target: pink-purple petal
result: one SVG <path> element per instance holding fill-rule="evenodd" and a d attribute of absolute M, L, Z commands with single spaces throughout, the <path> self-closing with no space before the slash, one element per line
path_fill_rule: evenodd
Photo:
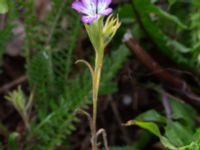
<path fill-rule="evenodd" d="M 98 16 L 82 16 L 81 20 L 83 21 L 81 22 L 87 23 L 91 23 L 98 19 Z"/>
<path fill-rule="evenodd" d="M 112 8 L 108 8 L 98 13 L 101 14 L 99 15 L 103 15 L 106 16 L 112 13 Z"/>
<path fill-rule="evenodd" d="M 72 8 L 81 13 L 87 14 L 87 10 L 83 4 L 82 2 L 73 2 L 71 6 Z"/>
<path fill-rule="evenodd" d="M 97 5 L 97 0 L 82 0 L 82 3 L 87 7 L 89 4 L 90 6 L 92 2 L 93 4 L 96 5 Z"/>
<path fill-rule="evenodd" d="M 99 0 L 92 0 L 92 1 L 97 7 L 97 1 Z"/>
<path fill-rule="evenodd" d="M 113 0 L 79 0 L 81 1 L 77 1 L 73 3 L 72 3 L 71 7 L 80 13 L 84 15 L 83 17 L 82 15 L 82 21 L 85 23 L 90 23 L 94 22 L 94 21 L 99 19 L 100 16 L 105 16 L 110 14 L 111 12 L 112 14 L 112 9 L 108 7 L 112 1 Z"/>
<path fill-rule="evenodd" d="M 98 6 L 101 2 L 103 5 L 103 2 L 106 8 L 111 4 L 112 0 L 98 0 Z"/>

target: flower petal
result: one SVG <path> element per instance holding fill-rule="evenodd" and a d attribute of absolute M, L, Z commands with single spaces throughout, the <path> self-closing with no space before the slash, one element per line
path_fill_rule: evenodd
<path fill-rule="evenodd" d="M 81 22 L 87 23 L 91 23 L 98 19 L 99 18 L 96 14 L 96 16 L 82 16 L 81 20 L 83 21 Z"/>
<path fill-rule="evenodd" d="M 107 7 L 111 4 L 112 0 L 98 0 L 98 3 L 105 3 Z"/>
<path fill-rule="evenodd" d="M 108 15 L 111 13 L 112 13 L 112 8 L 108 8 L 104 10 L 103 10 L 100 12 L 98 13 L 101 15 L 107 16 Z"/>
<path fill-rule="evenodd" d="M 72 8 L 81 13 L 88 14 L 88 10 L 87 9 L 83 4 L 82 2 L 73 2 L 71 6 Z"/>
<path fill-rule="evenodd" d="M 86 9 L 87 7 L 87 11 L 88 13 L 87 14 L 91 16 L 94 15 L 96 15 L 97 3 L 97 1 L 95 0 L 82 0 L 82 2 L 85 7 Z"/>
<path fill-rule="evenodd" d="M 97 9 L 99 14 L 99 12 L 102 12 L 111 4 L 112 0 L 98 0 Z"/>
<path fill-rule="evenodd" d="M 96 5 L 97 5 L 97 0 L 82 0 L 82 2 L 84 5 L 88 5 L 92 3 Z"/>

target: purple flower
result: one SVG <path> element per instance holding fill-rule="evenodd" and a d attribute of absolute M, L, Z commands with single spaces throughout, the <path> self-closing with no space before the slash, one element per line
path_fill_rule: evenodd
<path fill-rule="evenodd" d="M 77 11 L 83 14 L 85 16 L 82 16 L 82 22 L 87 23 L 91 23 L 99 19 L 101 17 L 99 16 L 104 16 L 109 15 L 112 11 L 112 10 L 109 6 L 112 0 L 83 0 L 79 1 L 73 2 L 71 7 Z"/>

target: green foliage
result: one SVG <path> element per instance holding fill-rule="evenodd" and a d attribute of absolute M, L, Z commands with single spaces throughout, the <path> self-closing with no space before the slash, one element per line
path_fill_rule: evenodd
<path fill-rule="evenodd" d="M 171 40 L 169 38 L 167 44 L 166 42 L 167 46 L 171 47 L 181 53 L 187 53 L 192 51 L 192 49 L 187 47 L 183 45 L 179 42 L 175 41 L 177 40 Z"/>
<path fill-rule="evenodd" d="M 159 137 L 161 136 L 161 134 L 158 127 L 155 123 L 150 122 L 146 122 L 134 120 L 135 121 L 131 120 L 133 121 L 130 121 L 126 124 L 130 126 L 131 125 L 136 125 L 147 130 L 155 135 Z"/>
<path fill-rule="evenodd" d="M 160 142 L 167 148 L 171 150 L 177 150 L 177 148 L 171 143 L 170 143 L 169 139 L 163 136 L 160 137 Z"/>
<path fill-rule="evenodd" d="M 177 2 L 177 0 L 168 0 L 170 6 L 171 6 Z"/>
<path fill-rule="evenodd" d="M 81 76 L 76 74 L 76 78 L 72 80 L 68 80 L 66 84 L 60 87 L 64 86 L 64 92 L 56 91 L 60 93 L 60 97 L 56 98 L 55 94 L 50 96 L 55 97 L 55 99 L 48 97 L 50 92 L 46 93 L 41 90 L 49 90 L 48 87 L 50 86 L 43 86 L 45 85 L 40 78 L 44 76 L 46 84 L 48 82 L 48 78 L 45 78 L 44 74 L 46 73 L 45 69 L 43 70 L 38 68 L 46 65 L 35 65 L 31 63 L 34 67 L 29 68 L 31 71 L 38 72 L 38 76 L 31 76 L 33 81 L 35 81 L 35 86 L 38 86 L 40 97 L 44 97 L 44 99 L 40 99 L 40 105 L 43 103 L 43 106 L 39 106 L 37 110 L 40 115 L 40 121 L 39 125 L 35 125 L 33 128 L 33 135 L 31 135 L 30 140 L 33 137 L 37 137 L 36 140 L 38 144 L 35 144 L 32 148 L 45 149 L 47 146 L 51 149 L 61 144 L 62 140 L 68 135 L 69 135 L 74 127 L 72 123 L 78 119 L 74 115 L 74 111 L 76 108 L 83 107 L 89 102 L 90 97 L 89 95 L 91 87 L 90 80 L 90 75 L 88 71 Z M 116 90 L 116 85 L 111 82 L 111 80 L 120 68 L 122 64 L 126 59 L 128 52 L 124 46 L 120 46 L 119 50 L 114 51 L 110 58 L 106 56 L 105 59 L 105 64 L 110 64 L 109 68 L 113 68 L 108 72 L 112 72 L 108 74 L 106 69 L 103 73 L 102 84 L 101 89 L 102 93 L 108 93 L 107 89 L 109 89 L 109 92 Z M 121 56 L 118 62 L 117 60 L 116 62 L 115 55 Z M 107 85 L 106 83 L 110 83 L 109 85 L 115 85 L 113 86 L 108 86 L 105 90 L 104 85 Z M 56 81 L 53 82 L 57 84 L 57 89 L 59 89 L 58 85 Z M 45 112 L 44 110 L 46 106 L 48 108 Z M 51 110 L 50 114 L 47 110 Z M 40 61 L 34 61 L 38 63 Z M 30 75 L 34 73 L 30 72 Z M 40 59 L 45 60 L 46 59 Z"/>
<path fill-rule="evenodd" d="M 194 138 L 194 142 L 190 145 L 192 145 L 191 148 L 191 150 L 196 150 L 200 149 L 200 129 L 198 128 L 196 132 Z"/>
<path fill-rule="evenodd" d="M 36 51 L 27 67 L 28 74 L 30 82 L 32 87 L 36 89 L 36 98 L 38 99 L 37 108 L 46 111 L 50 109 L 46 106 L 51 99 L 56 99 L 62 95 L 65 90 L 65 86 L 67 85 L 67 78 L 71 70 L 71 64 L 72 50 L 74 49 L 76 41 L 80 28 L 80 22 L 78 19 L 70 22 L 64 27 L 62 27 L 60 22 L 66 21 L 66 16 L 70 21 L 74 17 L 78 17 L 67 7 L 59 7 L 63 4 L 59 0 L 55 0 L 53 4 L 54 6 L 52 11 L 47 18 L 51 18 L 47 23 L 50 31 L 47 36 L 39 32 L 34 35 L 31 35 L 28 39 L 36 43 L 30 47 L 36 48 L 34 46 L 40 44 L 42 38 L 45 42 L 45 45 L 40 48 L 36 46 L 37 51 Z M 32 34 L 32 31 L 26 31 L 29 33 Z M 36 39 L 34 38 L 37 36 L 41 38 Z M 53 25 L 51 24 L 53 19 Z M 37 25 L 36 28 L 40 28 Z"/>
<path fill-rule="evenodd" d="M 189 59 L 182 54 L 183 53 L 187 53 L 192 52 L 192 47 L 187 47 L 180 42 L 174 39 L 171 39 L 163 30 L 163 26 L 168 27 L 166 25 L 170 23 L 169 22 L 167 22 L 162 26 L 159 26 L 160 22 L 162 22 L 161 18 L 165 18 L 163 19 L 168 20 L 172 23 L 177 25 L 177 27 L 173 29 L 177 31 L 184 31 L 184 29 L 190 29 L 175 16 L 177 15 L 173 15 L 163 10 L 157 6 L 153 5 L 150 1 L 144 0 L 135 0 L 131 2 L 137 19 L 140 24 L 141 29 L 148 35 L 153 42 L 159 49 L 159 50 L 172 60 L 174 62 L 178 64 L 182 67 L 185 68 L 189 68 L 199 72 L 199 67 L 195 64 L 193 60 Z M 193 3 L 195 3 L 196 2 L 190 2 L 196 6 L 199 6 Z M 182 35 L 182 39 L 186 37 L 187 36 L 183 37 Z M 190 40 L 188 39 L 184 39 L 188 41 Z M 173 27 L 171 24 L 170 27 L 172 26 Z M 153 17 L 152 15 L 153 12 Z"/>
<path fill-rule="evenodd" d="M 7 15 L 6 26 L 0 30 L 0 61 L 5 50 L 6 45 L 12 38 L 13 21 L 17 18 L 18 12 L 23 13 L 21 17 L 24 21 L 25 31 L 25 37 L 24 56 L 26 59 L 27 74 L 30 87 L 30 92 L 34 94 L 33 118 L 28 118 L 27 100 L 21 89 L 9 94 L 7 98 L 16 108 L 21 115 L 26 124 L 27 117 L 31 124 L 30 131 L 27 131 L 23 141 L 25 150 L 53 150 L 61 146 L 67 149 L 71 149 L 68 142 L 64 144 L 68 139 L 71 133 L 75 128 L 74 123 L 78 121 L 75 113 L 78 108 L 86 108 L 91 102 L 91 77 L 88 70 L 76 70 L 72 65 L 75 61 L 73 55 L 73 51 L 76 47 L 77 43 L 84 38 L 85 34 L 82 30 L 83 28 L 80 22 L 80 16 L 69 7 L 72 1 L 62 0 L 51 0 L 51 10 L 45 14 L 44 19 L 40 19 L 36 14 L 34 0 L 23 1 L 25 0 L 10 1 L 0 0 L 0 13 L 4 13 L 8 11 Z M 173 61 L 181 66 L 199 71 L 200 46 L 199 41 L 200 14 L 199 11 L 200 5 L 199 0 L 195 0 L 188 2 L 188 7 L 190 11 L 190 18 L 186 21 L 187 15 L 181 17 L 171 10 L 176 4 L 182 2 L 175 0 L 168 0 L 169 4 L 168 10 L 152 4 L 158 0 L 133 0 L 131 4 L 126 4 L 119 7 L 118 12 L 123 24 L 121 30 L 122 34 L 133 24 L 132 30 L 135 37 L 144 38 L 145 36 L 141 31 L 148 35 L 158 49 L 161 51 Z M 160 113 L 153 109 L 141 114 L 134 120 L 129 121 L 127 125 L 136 125 L 145 129 L 157 137 L 166 148 L 174 150 L 196 150 L 200 149 L 200 130 L 195 131 L 195 118 L 197 114 L 195 110 L 190 106 L 184 103 L 173 100 L 170 101 L 172 112 L 170 120 L 163 115 L 164 112 Z M 129 55 L 129 51 L 126 46 L 121 44 L 116 40 L 113 45 L 111 54 L 105 56 L 102 77 L 102 81 L 100 84 L 100 95 L 104 95 L 117 91 L 117 86 L 114 81 L 116 75 Z M 10 133 L 4 126 L 0 124 L 0 129 L 2 135 L 8 138 L 8 145 L 11 150 L 19 150 L 17 142 L 18 133 Z M 140 149 L 137 144 L 133 146 L 117 147 L 111 147 L 111 150 L 133 150 Z M 176 31 L 173 38 L 167 31 L 169 27 Z M 139 25 L 133 25 L 138 20 Z M 134 12 L 136 17 L 131 17 Z M 113 28 L 110 25 L 109 30 Z M 189 56 L 193 56 L 192 60 Z M 95 35 L 95 32 L 90 33 Z"/>
<path fill-rule="evenodd" d="M 15 108 L 18 112 L 22 118 L 27 128 L 29 129 L 28 116 L 28 110 L 30 106 L 32 105 L 31 102 L 32 104 L 32 100 L 31 97 L 29 101 L 27 101 L 26 97 L 21 88 L 22 87 L 18 87 L 18 89 L 12 92 L 8 93 L 7 97 L 6 95 L 5 98 L 5 99 L 9 101 Z"/>
<path fill-rule="evenodd" d="M 171 143 L 177 147 L 179 147 L 187 145 L 191 143 L 193 138 L 193 134 L 194 134 L 192 130 L 186 129 L 188 128 L 179 122 L 173 121 L 175 122 L 169 122 L 165 128 L 165 135 L 169 140 Z"/>
<path fill-rule="evenodd" d="M 198 64 L 199 65 L 200 47 L 200 35 L 199 37 L 200 33 L 200 2 L 197 0 L 193 0 L 195 1 L 191 4 L 193 4 L 191 8 L 190 18 L 191 24 L 191 47 L 193 48 L 193 52 L 194 58 Z"/>
<path fill-rule="evenodd" d="M 174 0 L 169 0 L 169 5 L 168 9 L 162 9 L 166 7 L 157 5 L 151 3 L 159 1 L 137 0 L 132 0 L 132 6 L 133 10 L 132 13 L 134 13 L 137 20 L 140 26 L 140 30 L 146 35 L 138 36 L 141 40 L 147 35 L 157 48 L 174 62 L 180 66 L 184 68 L 188 68 L 194 70 L 199 73 L 199 31 L 199 21 L 200 23 L 199 14 L 199 0 L 195 0 L 186 2 L 182 2 Z M 172 112 L 171 120 L 166 119 L 166 118 L 154 110 L 148 111 L 140 115 L 134 120 L 130 121 L 134 124 L 149 131 L 158 137 L 159 137 L 161 143 L 166 147 L 170 149 L 178 149 L 182 150 L 191 149 L 195 145 L 198 147 L 195 143 L 194 136 L 196 111 L 190 106 L 184 103 L 178 102 L 174 100 L 170 100 L 170 105 L 172 108 Z M 190 16 L 184 12 L 176 9 L 181 7 L 183 3 L 187 4 L 187 9 L 190 10 Z M 159 136 L 159 128 L 164 128 L 164 134 Z M 134 29 L 139 27 L 134 26 L 133 31 L 137 37 L 138 31 Z M 184 24 L 182 21 L 179 20 L 184 20 Z M 193 57 L 191 60 L 191 55 Z"/>
<path fill-rule="evenodd" d="M 185 29 L 186 27 L 187 29 L 187 26 L 179 20 L 176 16 L 172 15 L 169 13 L 154 5 L 149 1 L 147 0 L 143 0 L 141 1 L 137 1 L 134 3 L 138 6 L 141 6 L 143 10 L 143 13 L 147 14 L 148 13 L 153 13 L 159 16 L 163 17 L 168 20 L 174 23 L 181 28 Z"/>
<path fill-rule="evenodd" d="M 12 1 L 6 1 L 8 2 L 1 1 L 4 3 L 6 3 L 6 5 L 9 5 L 9 10 L 7 14 L 8 16 L 6 21 L 4 20 L 6 22 L 4 22 L 6 26 L 1 29 L 0 30 L 0 65 L 2 65 L 2 57 L 5 51 L 5 49 L 7 45 L 7 44 L 12 38 L 12 30 L 14 26 L 13 23 L 14 19 L 16 19 L 17 15 L 16 7 L 17 9 L 16 3 L 10 2 Z"/>
<path fill-rule="evenodd" d="M 37 21 L 33 14 L 34 13 L 31 6 L 33 6 L 32 1 L 30 1 L 24 5 L 29 5 L 26 16 L 26 31 L 27 35 L 26 40 L 25 55 L 28 64 L 27 71 L 30 83 L 33 89 L 35 89 L 35 96 L 36 102 L 35 104 L 37 116 L 37 120 L 32 125 L 32 132 L 27 135 L 28 142 L 34 141 L 37 143 L 33 145 L 26 145 L 26 149 L 41 149 L 39 150 L 53 149 L 62 144 L 62 142 L 74 127 L 73 128 L 72 122 L 77 120 L 74 115 L 73 111 L 84 103 L 81 94 L 87 92 L 81 88 L 80 80 L 82 80 L 82 77 L 78 77 L 72 82 L 67 80 L 68 74 L 70 73 L 72 49 L 74 49 L 78 33 L 81 27 L 79 19 L 67 23 L 67 26 L 62 27 L 60 22 L 66 21 L 65 18 L 72 20 L 71 18 L 76 17 L 68 7 L 64 7 L 63 1 L 57 0 L 53 0 L 53 10 L 48 15 L 46 19 L 40 25 L 36 24 Z M 79 95 L 72 97 L 68 99 L 69 95 L 75 92 L 79 91 Z M 30 50 L 35 50 L 35 54 L 30 57 Z M 45 45 L 40 45 L 41 41 Z M 41 33 L 40 31 L 44 29 Z"/>
<path fill-rule="evenodd" d="M 6 1 L 7 0 L 0 0 L 0 14 L 3 14 L 7 12 L 8 10 L 8 5 Z"/>
<path fill-rule="evenodd" d="M 165 123 L 166 122 L 166 118 L 161 115 L 156 111 L 152 109 L 152 110 L 147 111 L 139 115 L 136 119 L 139 120 L 152 122 Z"/>
<path fill-rule="evenodd" d="M 122 26 L 124 24 L 128 24 L 133 23 L 133 18 L 132 13 L 129 12 L 133 12 L 133 10 L 131 6 L 132 5 L 126 4 L 125 5 L 119 6 L 118 9 L 118 13 L 121 23 L 122 21 Z"/>
<path fill-rule="evenodd" d="M 36 142 L 36 144 L 26 145 L 26 149 L 28 150 L 37 149 L 45 150 L 46 149 L 54 149 L 58 146 L 62 144 L 62 140 L 64 140 L 66 136 L 66 135 L 70 134 L 70 131 L 75 128 L 72 125 L 72 121 L 75 121 L 76 119 L 74 115 L 70 111 L 69 113 L 66 105 L 63 101 L 64 104 L 63 105 L 55 106 L 56 108 L 46 116 L 43 119 L 39 124 L 36 124 L 32 126 L 32 133 L 31 133 L 27 136 L 28 140 L 28 141 L 32 141 Z M 58 108 L 59 106 L 59 110 Z"/>
<path fill-rule="evenodd" d="M 26 99 L 24 94 L 20 87 L 17 87 L 19 88 L 15 91 L 12 91 L 14 92 L 7 94 L 9 95 L 5 97 L 7 101 L 8 100 L 11 104 L 12 103 L 19 113 L 22 113 L 27 110 L 25 108 L 25 103 Z"/>
<path fill-rule="evenodd" d="M 25 34 L 24 56 L 26 60 L 27 75 L 30 86 L 30 92 L 34 94 L 34 109 L 36 116 L 32 121 L 29 117 L 31 123 L 30 132 L 27 131 L 24 142 L 24 149 L 29 150 L 52 150 L 61 145 L 75 128 L 73 124 L 78 120 L 76 116 L 75 110 L 80 107 L 85 108 L 90 102 L 91 77 L 88 71 L 84 71 L 81 75 L 77 75 L 76 70 L 71 67 L 74 62 L 72 53 L 75 48 L 77 41 L 82 36 L 80 18 L 69 6 L 72 1 L 54 0 L 52 2 L 52 10 L 47 13 L 44 19 L 40 19 L 36 16 L 35 7 L 34 9 L 35 1 L 33 0 L 26 1 L 22 0 L 17 1 L 8 1 L 9 10 L 6 25 L 0 32 L 0 57 L 2 57 L 6 45 L 10 40 L 12 36 L 13 21 L 17 16 L 17 11 L 21 11 L 23 20 L 24 20 Z M 107 94 L 116 91 L 117 87 L 112 81 L 129 54 L 127 48 L 122 44 L 118 49 L 112 52 L 110 56 L 105 56 L 105 68 L 103 72 L 101 87 L 101 94 Z M 20 89 L 10 94 L 7 98 L 16 108 L 26 123 L 28 115 L 27 104 L 26 98 Z M 8 140 L 10 150 L 17 150 L 17 133 L 13 133 Z M 6 132 L 5 135 L 10 134 Z"/>
<path fill-rule="evenodd" d="M 184 125 L 185 126 L 191 129 L 195 127 L 195 121 L 194 123 L 195 117 L 197 114 L 193 107 L 192 107 L 189 105 L 185 103 L 176 101 L 177 100 L 172 99 L 170 100 L 170 104 L 172 108 L 173 113 L 172 116 L 172 117 L 174 120 L 181 121 Z"/>
<path fill-rule="evenodd" d="M 162 136 L 158 126 L 155 123 L 151 122 L 147 122 L 135 120 L 130 120 L 132 121 L 128 121 L 126 125 L 130 126 L 131 125 L 136 125 L 144 129 L 145 129 L 159 138 L 160 138 L 161 143 L 166 147 L 172 149 L 170 150 L 175 150 L 176 148 L 169 140 L 169 139 L 164 136 Z"/>
<path fill-rule="evenodd" d="M 72 55 L 72 51 L 75 47 L 78 37 L 82 35 L 80 34 L 81 24 L 79 19 L 72 19 L 75 18 L 79 18 L 79 16 L 67 7 L 63 7 L 63 1 L 57 0 L 53 0 L 53 9 L 48 16 L 46 21 L 44 19 L 45 27 L 35 24 L 34 16 L 32 14 L 26 14 L 26 30 L 27 34 L 26 41 L 27 39 L 26 51 L 30 51 L 31 49 L 35 49 L 34 55 L 30 57 L 29 52 L 26 52 L 27 64 L 27 72 L 30 84 L 35 93 L 35 105 L 37 116 L 36 121 L 32 122 L 32 132 L 27 134 L 27 143 L 32 142 L 36 144 L 32 145 L 26 145 L 26 149 L 29 150 L 35 149 L 44 150 L 48 149 L 52 150 L 61 145 L 66 138 L 75 128 L 73 124 L 77 119 L 75 116 L 75 110 L 81 107 L 85 107 L 90 101 L 91 78 L 88 70 L 83 72 L 82 75 L 74 75 L 72 80 L 70 74 L 75 72 L 70 65 L 73 63 Z M 128 54 L 128 50 L 122 45 L 119 49 L 112 53 L 110 58 L 105 55 L 105 64 L 110 66 L 108 75 L 108 69 L 103 72 L 102 90 L 105 92 L 104 86 L 111 92 L 116 91 L 116 85 L 111 82 L 111 80 L 115 75 L 125 60 Z M 35 26 L 34 29 L 42 29 L 51 31 L 47 35 L 37 31 L 33 32 L 30 26 Z M 120 55 L 120 58 L 117 62 L 115 57 Z M 107 81 L 111 86 L 105 86 Z M 41 42 L 46 44 L 40 46 Z M 66 20 L 72 20 L 69 22 Z"/>
<path fill-rule="evenodd" d="M 184 103 L 179 102 L 174 100 L 170 100 L 170 101 L 172 108 L 172 118 L 170 118 L 175 120 L 168 120 L 163 116 L 156 111 L 154 110 L 150 110 L 139 115 L 135 120 L 131 120 L 127 122 L 127 125 L 136 125 L 147 130 L 159 138 L 161 143 L 167 148 L 168 148 L 172 150 L 183 150 L 189 148 L 191 148 L 194 142 L 193 141 L 193 137 L 196 136 L 194 132 L 194 121 L 195 113 L 194 109 L 190 106 Z M 165 131 L 164 135 L 161 135 L 161 133 L 159 129 L 160 127 L 156 124 L 161 123 L 160 126 L 165 128 L 164 129 Z M 188 121 L 183 121 L 183 120 L 187 120 Z"/>
<path fill-rule="evenodd" d="M 15 132 L 14 132 L 10 134 L 8 140 L 8 142 L 10 150 L 20 150 L 18 145 L 17 144 L 16 140 L 17 142 L 17 137 L 19 137 L 19 134 Z"/>

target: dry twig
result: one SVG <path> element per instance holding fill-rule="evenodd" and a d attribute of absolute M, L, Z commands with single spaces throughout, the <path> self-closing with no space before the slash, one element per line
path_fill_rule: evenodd
<path fill-rule="evenodd" d="M 20 77 L 15 80 L 10 82 L 6 84 L 1 87 L 0 88 L 0 94 L 4 93 L 16 86 L 21 83 L 25 82 L 27 80 L 27 76 L 25 75 L 24 75 Z"/>

